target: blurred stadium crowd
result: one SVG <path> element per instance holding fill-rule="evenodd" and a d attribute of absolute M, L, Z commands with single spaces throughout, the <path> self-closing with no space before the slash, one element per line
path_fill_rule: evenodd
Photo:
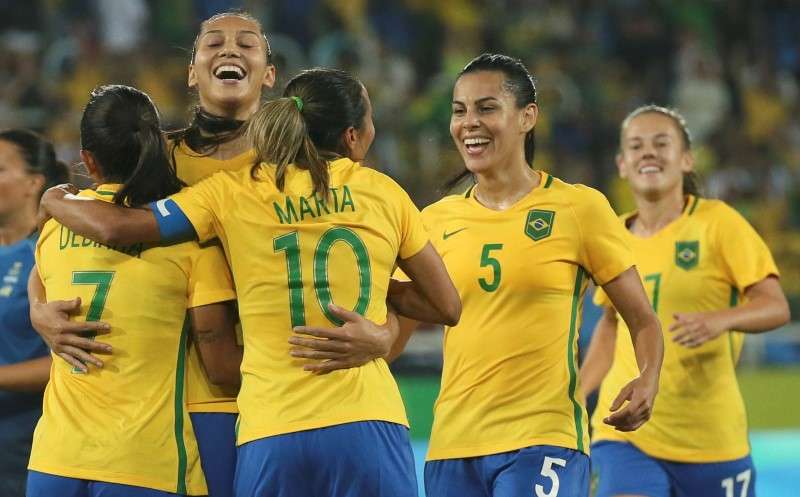
<path fill-rule="evenodd" d="M 784 276 L 783 283 L 796 315 L 800 308 L 800 56 L 800 4 L 787 0 L 614 0 L 606 2 L 587 0 L 294 0 L 290 2 L 210 0 L 0 0 L 0 127 L 29 127 L 42 131 L 56 143 L 61 159 L 78 162 L 80 112 L 92 87 L 100 83 L 128 83 L 148 92 L 159 106 L 165 123 L 177 128 L 186 121 L 195 97 L 186 90 L 186 68 L 194 35 L 201 20 L 223 9 L 241 7 L 260 18 L 269 37 L 280 78 L 277 87 L 301 68 L 332 65 L 355 72 L 367 85 L 374 105 L 377 134 L 370 161 L 398 179 L 422 207 L 438 197 L 437 186 L 461 167 L 449 136 L 450 93 L 454 76 L 467 60 L 484 51 L 499 51 L 522 58 L 537 78 L 542 113 L 537 129 L 537 166 L 573 182 L 583 182 L 603 189 L 620 212 L 632 206 L 616 179 L 614 160 L 620 120 L 637 105 L 653 102 L 677 107 L 686 117 L 694 136 L 697 163 L 708 195 L 729 201 L 748 217 L 770 244 Z"/>

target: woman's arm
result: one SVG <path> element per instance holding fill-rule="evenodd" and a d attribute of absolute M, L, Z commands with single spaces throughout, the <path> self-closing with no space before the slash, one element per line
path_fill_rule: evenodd
<path fill-rule="evenodd" d="M 579 373 L 579 385 L 584 399 L 598 388 L 613 363 L 617 328 L 617 320 L 616 311 L 610 307 L 604 307 L 602 316 L 594 328 L 590 344 Z"/>
<path fill-rule="evenodd" d="M 43 391 L 49 379 L 51 360 L 50 356 L 42 357 L 21 362 L 0 366 L 0 390 L 23 392 L 38 392 Z"/>
<path fill-rule="evenodd" d="M 71 185 L 60 185 L 49 189 L 43 194 L 40 204 L 41 210 L 78 234 L 107 245 L 128 245 L 136 243 L 159 242 L 161 238 L 158 224 L 152 210 L 144 208 L 127 208 L 108 202 L 76 196 L 70 193 Z"/>
<path fill-rule="evenodd" d="M 328 310 L 345 323 L 341 326 L 336 328 L 301 326 L 293 328 L 294 335 L 289 338 L 289 343 L 294 346 L 290 352 L 293 357 L 317 360 L 315 362 L 303 365 L 305 370 L 318 374 L 324 374 L 337 370 L 358 367 L 375 359 L 384 358 L 388 355 L 397 337 L 399 330 L 397 317 L 391 311 L 387 313 L 387 322 L 383 325 L 378 325 L 354 312 L 329 303 Z"/>
<path fill-rule="evenodd" d="M 762 333 L 786 324 L 791 318 L 788 304 L 777 277 L 769 276 L 746 288 L 744 293 L 745 303 L 736 307 L 715 311 L 695 313 L 676 313 L 674 322 L 668 330 L 673 333 L 672 340 L 684 346 L 691 348 L 697 347 L 727 331 L 733 330 L 749 333 Z"/>
<path fill-rule="evenodd" d="M 397 338 L 392 345 L 391 349 L 386 358 L 387 362 L 392 363 L 404 350 L 412 334 L 419 326 L 421 322 L 400 316 L 399 317 L 399 329 Z"/>
<path fill-rule="evenodd" d="M 239 387 L 241 380 L 240 369 L 243 353 L 243 347 L 237 344 L 234 306 L 232 302 L 218 303 L 195 307 L 189 310 L 195 345 L 208 378 L 211 383 L 218 386 Z"/>
<path fill-rule="evenodd" d="M 107 323 L 100 321 L 91 322 L 70 320 L 70 315 L 80 314 L 81 304 L 81 299 L 77 298 L 67 301 L 62 300 L 47 302 L 44 287 L 39 276 L 38 270 L 35 265 L 29 276 L 28 284 L 29 310 L 32 325 L 51 350 L 73 367 L 84 372 L 87 372 L 87 364 L 91 364 L 97 367 L 103 367 L 103 361 L 91 353 L 112 353 L 112 348 L 107 344 L 98 342 L 87 337 L 105 334 L 109 333 L 110 328 Z"/>
<path fill-rule="evenodd" d="M 406 259 L 399 260 L 398 265 L 413 281 L 407 282 L 391 281 L 388 294 L 388 300 L 393 308 L 397 310 L 399 314 L 416 320 L 453 326 L 458 323 L 461 313 L 461 301 L 443 262 L 441 258 L 429 241 L 422 250 L 413 256 Z"/>
<path fill-rule="evenodd" d="M 634 431 L 650 418 L 658 387 L 664 347 L 660 324 L 652 308 L 635 267 L 631 267 L 602 287 L 628 327 L 635 352 L 640 375 L 624 386 L 610 407 L 612 414 L 603 420 L 607 424 L 613 426 L 620 431 Z M 626 400 L 628 405 L 621 409 Z"/>

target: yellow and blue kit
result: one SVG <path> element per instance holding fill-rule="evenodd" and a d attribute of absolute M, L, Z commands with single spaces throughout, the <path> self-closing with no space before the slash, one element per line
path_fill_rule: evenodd
<path fill-rule="evenodd" d="M 45 225 L 36 248 L 37 266 L 49 300 L 69 299 L 79 295 L 84 303 L 79 319 L 107 321 L 112 329 L 102 338 L 115 349 L 102 369 L 91 369 L 85 374 L 76 372 L 64 361 L 54 359 L 44 399 L 43 415 L 36 428 L 29 468 L 33 474 L 53 475 L 89 483 L 93 481 L 140 487 L 181 494 L 204 495 L 206 491 L 191 423 L 186 408 L 184 381 L 187 333 L 186 309 L 235 299 L 232 282 L 222 251 L 216 248 L 202 249 L 195 242 L 166 247 L 149 247 L 143 244 L 111 247 L 86 239 L 52 220 Z M 81 196 L 110 201 L 119 185 L 102 185 L 95 191 L 82 191 Z M 35 496 L 35 486 L 40 480 L 30 478 L 28 491 Z"/>

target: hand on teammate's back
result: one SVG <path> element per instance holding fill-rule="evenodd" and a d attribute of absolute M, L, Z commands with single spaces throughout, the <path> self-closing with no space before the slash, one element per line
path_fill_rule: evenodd
<path fill-rule="evenodd" d="M 344 321 L 341 327 L 333 328 L 303 326 L 295 327 L 288 342 L 294 346 L 290 351 L 292 357 L 317 360 L 303 366 L 305 370 L 317 374 L 326 374 L 336 370 L 353 368 L 386 356 L 398 334 L 399 326 L 395 314 L 388 313 L 386 325 L 379 326 L 355 312 L 346 310 L 331 303 L 328 308 L 332 314 Z"/>
<path fill-rule="evenodd" d="M 82 371 L 87 371 L 87 365 L 91 364 L 99 368 L 103 366 L 103 362 L 92 353 L 103 353 L 108 354 L 112 352 L 111 346 L 94 340 L 88 336 L 95 336 L 109 333 L 109 324 L 99 321 L 90 322 L 82 321 L 73 321 L 69 319 L 70 315 L 79 313 L 81 308 L 81 298 L 76 298 L 72 300 L 61 300 L 49 302 L 32 302 L 30 308 L 30 314 L 32 325 L 53 352 L 74 367 Z"/>
<path fill-rule="evenodd" d="M 633 431 L 639 428 L 651 417 L 654 401 L 658 388 L 658 379 L 653 380 L 646 376 L 639 376 L 624 386 L 610 407 L 611 414 L 602 421 L 620 431 Z"/>

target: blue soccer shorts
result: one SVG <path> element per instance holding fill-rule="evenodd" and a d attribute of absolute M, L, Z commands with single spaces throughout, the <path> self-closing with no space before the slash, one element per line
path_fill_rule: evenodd
<path fill-rule="evenodd" d="M 598 481 L 596 497 L 612 497 L 618 495 L 635 495 L 649 497 L 755 497 L 755 469 L 750 456 L 731 461 L 708 463 L 684 463 L 664 460 L 649 456 L 630 443 L 622 442 L 602 441 L 592 445 L 592 458 L 593 472 L 597 475 Z"/>
<path fill-rule="evenodd" d="M 237 452 L 236 445 L 236 428 L 237 414 L 223 413 L 190 413 L 190 416 L 198 446 L 201 464 L 205 477 L 210 497 L 231 497 L 233 493 L 233 484 L 235 472 Z"/>
<path fill-rule="evenodd" d="M 485 456 L 455 459 L 436 460 L 427 462 L 425 466 L 425 488 L 427 497 L 517 497 L 521 496 L 542 497 L 588 497 L 590 488 L 590 463 L 588 455 L 575 450 L 545 445 L 528 447 L 518 450 Z"/>

